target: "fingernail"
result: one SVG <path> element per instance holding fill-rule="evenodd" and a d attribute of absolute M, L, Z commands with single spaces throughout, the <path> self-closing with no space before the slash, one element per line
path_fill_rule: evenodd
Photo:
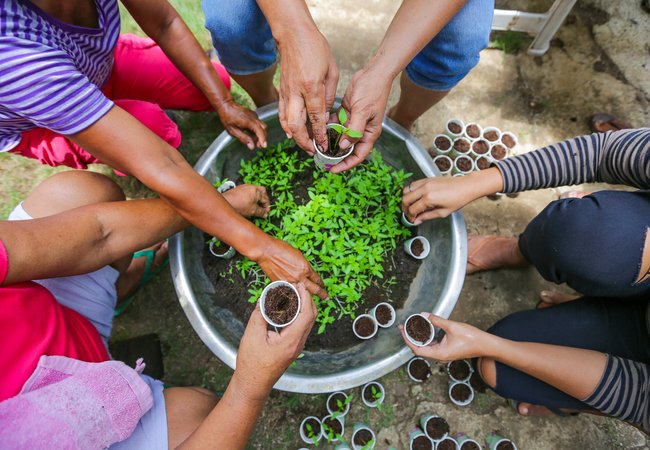
<path fill-rule="evenodd" d="M 541 293 L 541 297 L 545 298 L 546 300 L 549 296 L 549 293 L 546 291 L 542 291 Z"/>
<path fill-rule="evenodd" d="M 525 407 L 525 406 L 521 408 L 521 412 L 523 415 L 527 415 L 528 413 L 528 407 Z"/>
<path fill-rule="evenodd" d="M 285 133 L 287 138 L 289 139 L 293 138 L 292 137 L 290 133 Z"/>
<path fill-rule="evenodd" d="M 344 139 L 339 142 L 339 146 L 341 149 L 345 149 L 349 147 L 350 145 L 350 141 L 346 139 Z"/>
<path fill-rule="evenodd" d="M 255 147 L 255 145 L 251 142 L 250 141 L 247 145 L 247 147 L 251 150 L 253 150 Z"/>
<path fill-rule="evenodd" d="M 267 148 L 267 143 L 265 140 L 262 144 L 262 148 Z"/>

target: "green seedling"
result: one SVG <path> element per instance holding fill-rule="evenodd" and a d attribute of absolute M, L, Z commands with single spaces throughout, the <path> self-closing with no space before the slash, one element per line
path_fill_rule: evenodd
<path fill-rule="evenodd" d="M 337 399 L 336 403 L 337 405 L 337 411 L 332 414 L 332 418 L 334 419 L 340 415 L 346 409 L 347 405 L 349 405 L 352 400 L 353 396 L 349 395 L 347 395 L 345 401 L 342 402 L 341 400 Z"/>
<path fill-rule="evenodd" d="M 340 434 L 334 432 L 334 430 L 332 429 L 327 425 L 323 423 L 323 428 L 327 434 L 326 435 L 327 442 L 330 443 L 335 439 L 340 441 L 344 440 Z M 331 418 L 335 419 L 333 416 Z"/>
<path fill-rule="evenodd" d="M 372 397 L 375 403 L 375 407 L 380 411 L 382 410 L 381 400 L 383 395 L 381 390 L 377 389 L 375 385 L 374 384 L 370 386 L 371 392 Z"/>
<path fill-rule="evenodd" d="M 313 427 L 308 423 L 307 424 L 306 422 L 305 427 L 307 431 L 307 437 L 313 441 L 314 445 L 318 445 L 318 437 L 314 431 Z"/>
<path fill-rule="evenodd" d="M 374 444 L 374 440 L 371 440 L 363 446 L 361 450 L 368 450 L 372 449 Z"/>
<path fill-rule="evenodd" d="M 335 142 L 334 147 L 336 149 L 339 145 L 339 141 L 344 134 L 353 139 L 357 139 L 362 137 L 363 133 L 346 127 L 345 124 L 348 119 L 345 109 L 341 107 L 339 110 L 338 115 L 339 123 L 332 123 L 327 125 L 327 127 L 335 131 L 338 135 Z"/>

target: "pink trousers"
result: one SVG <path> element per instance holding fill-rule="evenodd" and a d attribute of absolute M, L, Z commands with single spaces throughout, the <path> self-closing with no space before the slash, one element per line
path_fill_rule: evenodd
<path fill-rule="evenodd" d="M 175 148 L 181 144 L 181 134 L 175 123 L 164 113 L 163 109 L 173 109 L 193 111 L 209 111 L 213 109 L 205 96 L 177 69 L 153 40 L 128 34 L 120 35 L 115 51 L 115 58 L 113 70 L 105 87 L 102 92 L 118 106 L 128 112 L 161 138 Z M 86 169 L 87 165 L 100 162 L 97 158 L 62 135 L 43 128 L 37 128 L 22 133 L 21 142 L 10 152 L 38 160 L 42 163 L 52 166 L 63 165 L 78 169 Z M 224 67 L 218 63 L 212 62 L 226 88 L 230 89 L 230 78 Z"/>

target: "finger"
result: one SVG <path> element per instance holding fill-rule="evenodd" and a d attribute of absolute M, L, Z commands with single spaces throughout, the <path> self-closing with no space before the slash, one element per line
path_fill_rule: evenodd
<path fill-rule="evenodd" d="M 267 143 L 266 130 L 265 123 L 256 118 L 249 124 L 248 128 L 254 133 L 257 138 L 257 146 L 263 148 L 267 148 Z"/>
<path fill-rule="evenodd" d="M 324 300 L 328 298 L 328 295 L 325 289 L 309 279 L 304 279 L 303 282 L 308 291 L 313 294 Z"/>
<path fill-rule="evenodd" d="M 355 147 L 352 153 L 342 161 L 330 169 L 330 172 L 336 174 L 347 170 L 363 162 L 372 149 L 372 145 L 365 145 L 365 143 L 358 143 Z"/>
<path fill-rule="evenodd" d="M 267 190 L 264 186 L 257 186 L 258 198 L 258 199 L 257 203 L 262 207 L 266 208 L 270 207 L 270 199 Z"/>
<path fill-rule="evenodd" d="M 411 200 L 412 197 L 415 197 L 415 195 L 410 195 L 412 194 L 427 183 L 430 180 L 427 178 L 416 180 L 411 182 L 403 188 L 403 197 L 409 197 L 409 204 L 413 203 L 415 200 Z M 418 198 L 422 195 L 421 191 L 417 198 Z"/>
<path fill-rule="evenodd" d="M 306 338 L 313 326 L 316 317 L 314 311 L 313 301 L 310 294 L 307 291 L 302 283 L 299 283 L 295 285 L 299 292 L 301 304 L 298 316 L 295 321 L 283 329 L 281 333 L 282 337 L 293 340 Z"/>
<path fill-rule="evenodd" d="M 329 112 L 332 108 L 335 100 L 336 92 L 339 76 L 339 71 L 336 63 L 332 60 L 330 63 L 325 81 L 325 110 Z"/>
<path fill-rule="evenodd" d="M 287 138 L 291 139 L 290 131 L 288 126 L 286 110 L 286 104 L 283 96 L 281 93 L 278 100 L 278 109 L 279 119 L 282 129 L 285 131 Z"/>
<path fill-rule="evenodd" d="M 242 131 L 241 129 L 232 127 L 228 130 L 231 135 L 243 143 L 251 150 L 255 150 L 255 143 L 254 138 Z"/>
<path fill-rule="evenodd" d="M 414 353 L 419 356 L 418 353 L 420 348 L 414 345 L 410 342 L 406 336 L 404 328 L 404 326 L 400 324 L 399 327 L 400 332 L 405 343 L 413 352 Z"/>
<path fill-rule="evenodd" d="M 450 211 L 442 208 L 438 208 L 430 211 L 427 211 L 417 215 L 412 222 L 417 226 L 423 222 L 430 220 L 444 218 L 450 216 Z"/>
<path fill-rule="evenodd" d="M 310 281 L 314 283 L 324 289 L 325 285 L 323 281 L 316 271 L 315 272 L 312 268 L 308 274 L 307 277 Z M 329 297 L 328 292 L 324 291 L 326 297 L 324 298 L 319 295 L 320 298 L 324 299 Z"/>
<path fill-rule="evenodd" d="M 428 211 L 432 211 L 438 209 L 439 207 L 438 205 L 432 204 L 423 197 L 409 206 L 407 211 L 407 215 L 412 218 L 419 216 L 417 215 Z"/>
<path fill-rule="evenodd" d="M 324 149 L 328 148 L 326 125 L 328 115 L 325 104 L 324 89 L 323 85 L 318 85 L 312 92 L 308 92 L 304 97 L 307 112 L 307 116 L 311 127 L 314 139 L 317 145 Z"/>
<path fill-rule="evenodd" d="M 267 333 L 268 324 L 263 317 L 261 313 L 261 307 L 258 303 L 251 314 L 244 334 L 249 333 L 257 339 L 261 339 L 265 337 Z"/>
<path fill-rule="evenodd" d="M 289 130 L 289 132 L 299 147 L 309 151 L 314 151 L 313 145 L 310 140 L 306 125 L 306 112 L 303 98 L 298 96 L 292 96 L 286 108 L 287 114 L 287 123 Z"/>
<path fill-rule="evenodd" d="M 351 130 L 364 134 L 368 128 L 368 124 L 373 120 L 365 112 L 359 111 L 355 111 L 354 106 L 350 109 L 343 107 L 349 111 L 349 118 L 348 123 L 344 125 Z M 347 135 L 342 137 L 339 145 L 342 149 L 346 149 L 360 140 L 363 136 L 360 138 L 354 138 Z M 370 143 L 371 149 L 377 137 L 375 137 Z"/>

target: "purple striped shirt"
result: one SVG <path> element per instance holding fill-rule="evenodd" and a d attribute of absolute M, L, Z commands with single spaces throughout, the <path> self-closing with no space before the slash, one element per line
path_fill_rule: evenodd
<path fill-rule="evenodd" d="M 93 124 L 109 111 L 114 104 L 100 92 L 109 77 L 113 66 L 113 52 L 120 32 L 120 20 L 117 0 L 95 0 L 99 21 L 99 28 L 87 28 L 64 23 L 50 16 L 27 0 L 0 0 L 0 152 L 14 148 L 21 141 L 21 132 L 36 128 L 45 128 L 64 135 L 74 134 Z"/>

